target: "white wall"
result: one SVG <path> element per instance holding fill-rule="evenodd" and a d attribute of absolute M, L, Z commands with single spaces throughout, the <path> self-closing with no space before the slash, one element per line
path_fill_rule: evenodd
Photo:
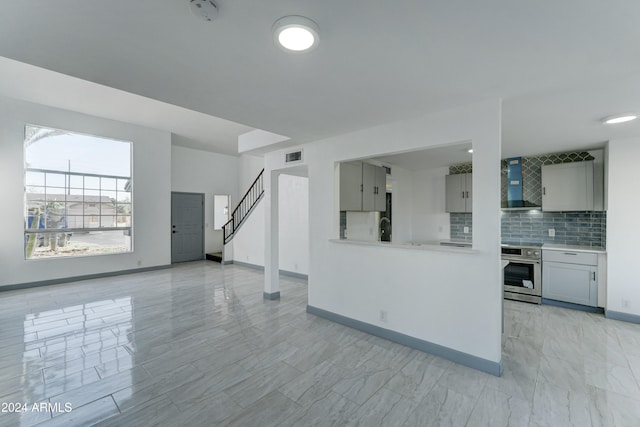
<path fill-rule="evenodd" d="M 449 214 L 445 212 L 445 177 L 448 173 L 448 167 L 443 167 L 413 172 L 413 201 L 414 205 L 413 224 L 413 240 L 417 242 L 425 242 L 449 239 L 450 235 L 450 227 Z"/>
<path fill-rule="evenodd" d="M 392 242 L 401 243 L 410 242 L 414 241 L 413 230 L 414 204 L 414 183 L 412 175 L 410 171 L 393 165 L 391 178 L 386 178 L 392 180 Z"/>
<path fill-rule="evenodd" d="M 214 206 L 214 195 L 230 195 L 232 207 L 238 200 L 238 171 L 239 161 L 238 157 L 197 150 L 173 145 L 171 149 L 171 191 L 183 192 L 205 193 L 205 253 L 209 253 L 221 251 L 223 246 L 223 230 L 214 230 L 213 218 Z"/>
<path fill-rule="evenodd" d="M 640 315 L 640 276 L 637 271 L 638 257 L 638 243 L 640 239 L 640 229 L 636 226 L 640 209 L 640 200 L 637 182 L 633 179 L 633 175 L 640 161 L 640 137 L 631 139 L 611 140 L 608 145 L 607 228 L 606 234 L 607 256 L 607 310 L 636 315 Z M 622 300 L 627 301 L 626 307 Z"/>
<path fill-rule="evenodd" d="M 500 125 L 501 109 L 499 100 L 492 100 L 471 106 L 346 134 L 303 146 L 309 179 L 310 253 L 309 286 L 309 304 L 315 307 L 460 351 L 496 363 L 501 361 L 501 319 L 502 299 L 500 259 Z M 474 252 L 462 251 L 449 252 L 396 248 L 385 246 L 360 246 L 331 241 L 339 236 L 339 202 L 337 194 L 336 162 L 458 143 L 472 140 L 474 151 Z M 264 161 L 269 171 L 285 167 L 281 152 L 269 153 Z M 380 309 L 388 312 L 388 322 L 379 321 Z"/>
<path fill-rule="evenodd" d="M 261 266 L 264 266 L 264 200 L 261 200 L 233 238 L 228 248 L 232 248 L 232 260 Z M 232 200 L 231 209 L 233 211 L 242 197 L 250 187 L 260 172 L 264 167 L 264 159 L 261 157 L 246 155 L 242 155 L 239 159 L 239 167 L 237 173 L 239 183 L 238 200 Z"/>
<path fill-rule="evenodd" d="M 280 175 L 279 180 L 280 190 L 279 194 L 280 218 L 280 232 L 279 269 L 302 274 L 308 274 L 309 245 L 308 196 L 308 178 L 292 175 Z M 263 198 L 258 204 L 242 226 L 232 241 L 233 249 L 233 260 L 260 266 L 265 266 L 265 208 L 266 204 Z M 264 158 L 244 155 L 240 159 L 240 196 L 244 195 L 259 173 L 264 167 Z"/>
<path fill-rule="evenodd" d="M 298 176 L 282 174 L 279 178 L 279 230 L 280 234 L 279 249 L 280 269 L 301 274 L 308 274 L 309 262 L 308 256 L 309 246 L 308 178 Z"/>
<path fill-rule="evenodd" d="M 0 199 L 4 202 L 0 212 L 0 242 L 0 286 L 33 282 L 170 264 L 170 200 L 171 178 L 171 138 L 170 133 L 44 106 L 0 97 Z M 133 142 L 133 211 L 134 253 L 82 257 L 68 259 L 64 258 L 26 261 L 24 257 L 23 158 L 24 123 L 32 124 L 129 141 Z"/>

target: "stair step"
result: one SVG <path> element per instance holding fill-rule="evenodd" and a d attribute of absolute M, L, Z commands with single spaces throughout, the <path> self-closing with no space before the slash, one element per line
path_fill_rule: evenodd
<path fill-rule="evenodd" d="M 218 252 L 214 253 L 207 253 L 206 255 L 206 259 L 209 260 L 217 262 L 222 263 L 222 252 Z"/>

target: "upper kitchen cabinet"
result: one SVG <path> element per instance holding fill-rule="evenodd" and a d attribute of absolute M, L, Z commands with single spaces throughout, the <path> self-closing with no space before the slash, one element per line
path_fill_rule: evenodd
<path fill-rule="evenodd" d="M 590 211 L 603 209 L 603 196 L 601 176 L 597 179 L 598 174 L 594 174 L 594 161 L 588 161 L 547 165 L 543 165 L 541 169 L 542 187 L 542 211 Z"/>
<path fill-rule="evenodd" d="M 386 171 L 383 167 L 379 167 L 371 164 L 358 161 L 340 163 L 340 211 L 386 211 Z"/>
<path fill-rule="evenodd" d="M 445 176 L 446 196 L 446 204 L 445 206 L 446 212 L 453 213 L 472 212 L 472 173 L 464 173 L 462 174 L 451 174 Z"/>

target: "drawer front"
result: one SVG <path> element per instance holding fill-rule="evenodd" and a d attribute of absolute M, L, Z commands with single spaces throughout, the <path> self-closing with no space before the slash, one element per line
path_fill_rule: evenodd
<path fill-rule="evenodd" d="M 593 253 L 579 252 L 575 252 L 568 250 L 564 251 L 556 250 L 543 250 L 543 261 L 549 261 L 566 263 L 597 266 L 597 254 Z"/>

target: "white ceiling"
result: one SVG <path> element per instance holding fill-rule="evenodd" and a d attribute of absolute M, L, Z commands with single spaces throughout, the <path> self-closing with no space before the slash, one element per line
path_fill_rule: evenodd
<path fill-rule="evenodd" d="M 444 167 L 452 165 L 472 162 L 472 154 L 467 151 L 472 147 L 471 142 L 459 144 L 442 146 L 422 150 L 377 157 L 371 159 L 387 166 L 398 166 L 404 169 L 415 171 Z"/>
<path fill-rule="evenodd" d="M 165 103 L 245 125 L 291 137 L 296 144 L 494 97 L 503 97 L 503 157 L 594 147 L 611 138 L 640 135 L 640 124 L 631 123 L 615 128 L 602 126 L 597 119 L 614 113 L 640 110 L 640 2 L 625 0 L 542 0 L 526 2 L 507 0 L 394 1 L 366 0 L 339 1 L 285 0 L 217 0 L 220 16 L 213 22 L 200 21 L 190 13 L 188 0 L 111 0 L 103 2 L 3 0 L 0 9 L 0 55 Z M 270 27 L 279 17 L 292 14 L 306 15 L 320 25 L 321 44 L 309 54 L 289 55 L 273 45 Z M 178 133 L 196 145 L 227 152 L 215 135 L 185 135 Z M 153 122 L 155 108 L 147 112 Z"/>

